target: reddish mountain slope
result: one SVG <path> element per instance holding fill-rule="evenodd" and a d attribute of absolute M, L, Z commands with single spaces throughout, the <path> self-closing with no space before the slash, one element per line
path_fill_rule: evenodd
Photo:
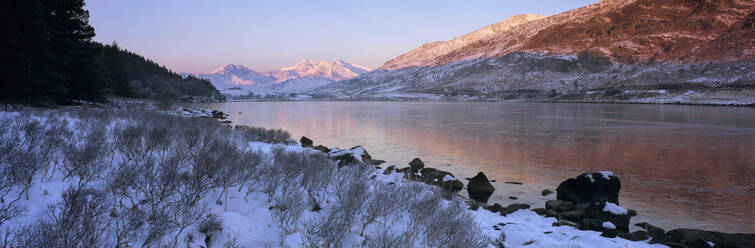
<path fill-rule="evenodd" d="M 527 51 L 551 54 L 579 54 L 585 52 L 607 56 L 615 61 L 627 63 L 650 62 L 680 62 L 729 61 L 755 58 L 753 30 L 753 16 L 755 12 L 755 1 L 749 0 L 605 0 L 598 3 L 545 18 L 533 18 L 519 22 L 519 25 L 510 26 L 494 35 L 482 37 L 461 47 L 440 53 L 436 51 L 426 52 L 426 45 L 389 61 L 382 68 L 387 69 L 397 69 L 421 66 L 435 66 L 468 59 L 499 57 L 515 51 Z M 434 47 L 455 41 L 431 43 Z"/>

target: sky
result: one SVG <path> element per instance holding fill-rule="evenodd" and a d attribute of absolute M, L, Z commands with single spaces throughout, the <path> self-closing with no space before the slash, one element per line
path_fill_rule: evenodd
<path fill-rule="evenodd" d="M 90 22 L 97 34 L 93 40 L 105 43 L 117 42 L 119 46 L 142 55 L 168 67 L 177 72 L 206 73 L 227 64 L 240 64 L 258 71 L 272 70 L 292 65 L 304 59 L 333 61 L 338 59 L 373 68 L 380 67 L 384 62 L 429 42 L 451 39 L 518 14 L 532 14 L 551 15 L 597 2 L 597 0 L 474 0 L 464 1 L 454 0 L 416 1 L 404 0 L 372 1 L 315 1 L 276 0 L 272 1 L 238 0 L 87 0 L 85 8 L 90 11 Z"/>

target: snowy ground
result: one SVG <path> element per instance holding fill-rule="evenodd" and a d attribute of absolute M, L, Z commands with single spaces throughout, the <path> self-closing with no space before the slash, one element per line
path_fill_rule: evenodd
<path fill-rule="evenodd" d="M 75 158 L 56 152 L 33 174 L 31 186 L 26 190 L 18 186 L 4 187 L 3 212 L 16 197 L 16 206 L 26 210 L 21 215 L 0 223 L 0 228 L 7 238 L 0 245 L 27 244 L 40 244 L 51 237 L 88 237 L 99 242 L 97 246 L 113 246 L 117 244 L 134 246 L 197 247 L 302 247 L 306 246 L 363 247 L 493 247 L 495 241 L 509 247 L 665 247 L 644 242 L 633 242 L 620 238 L 601 238 L 600 232 L 579 230 L 566 226 L 552 226 L 556 219 L 543 217 L 529 210 L 521 210 L 505 216 L 485 210 L 469 210 L 464 200 L 457 196 L 445 198 L 438 187 L 404 179 L 400 173 L 384 174 L 381 169 L 356 165 L 339 168 L 321 152 L 296 145 L 273 144 L 245 139 L 245 134 L 213 123 L 200 111 L 180 110 L 177 117 L 142 109 L 135 111 L 126 109 L 103 109 L 15 110 L 0 112 L 2 149 L 25 142 L 32 133 L 17 130 L 36 130 L 52 140 L 60 133 L 71 132 L 57 143 L 61 147 L 68 147 L 73 142 L 85 147 L 92 142 L 89 135 L 99 130 L 107 136 L 100 166 L 89 172 L 65 170 Z M 204 130 L 207 147 L 222 141 L 235 145 L 239 150 L 196 164 L 189 158 L 178 163 L 180 177 L 176 177 L 179 186 L 164 198 L 175 203 L 168 204 L 145 197 L 173 182 L 164 180 L 172 152 L 193 154 L 201 151 L 175 144 L 154 150 L 154 156 L 141 161 L 135 157 L 153 155 L 128 155 L 128 148 L 117 143 L 125 141 L 113 135 L 135 129 L 125 127 L 143 124 L 175 139 L 186 138 L 191 130 Z M 67 217 L 73 207 L 64 204 L 64 192 L 88 187 L 99 193 L 82 200 L 103 211 L 94 213 L 91 221 Z M 145 181 L 149 173 L 137 178 L 140 183 L 155 183 L 151 189 L 141 192 L 139 182 L 123 189 L 114 186 L 123 175 L 122 169 L 131 166 L 161 171 L 158 181 Z M 219 168 L 228 172 L 219 171 L 207 178 L 209 188 L 196 203 L 182 205 L 189 188 L 185 184 L 202 175 L 198 171 L 207 168 Z M 9 183 L 16 160 L 3 154 L 0 159 L 4 181 Z M 222 181 L 218 177 L 249 174 L 248 180 Z M 227 162 L 234 156 L 256 159 L 253 163 L 242 159 Z M 145 221 L 137 225 L 125 220 L 124 216 Z M 23 128 L 29 123 L 41 124 L 40 129 Z M 161 233 L 154 226 L 169 223 Z M 360 152 L 352 150 L 333 153 L 339 155 Z M 160 138 L 145 134 L 143 146 L 151 138 Z M 158 161 L 157 167 L 150 167 L 148 161 Z M 14 150 L 5 154 L 27 154 Z M 51 230 L 64 234 L 49 236 Z M 164 223 L 155 222 L 156 217 L 163 218 Z M 106 200 L 99 203 L 93 200 L 99 197 Z M 159 234 L 153 243 L 147 241 Z M 166 125 L 167 129 L 159 129 L 160 125 Z M 93 229 L 101 231 L 91 235 Z M 63 127 L 54 133 L 55 127 Z"/>

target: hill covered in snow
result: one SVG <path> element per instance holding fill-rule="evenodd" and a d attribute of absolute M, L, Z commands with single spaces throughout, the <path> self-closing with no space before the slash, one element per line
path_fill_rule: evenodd
<path fill-rule="evenodd" d="M 282 68 L 278 70 L 259 72 L 238 64 L 230 64 L 217 69 L 209 73 L 195 75 L 199 78 L 210 80 L 219 90 L 225 94 L 236 95 L 245 95 L 250 93 L 266 95 L 269 94 L 280 94 L 301 93 L 329 83 L 345 80 L 372 71 L 369 68 L 357 65 L 341 60 L 337 60 L 332 62 L 326 61 L 316 61 L 304 60 L 292 66 Z"/>

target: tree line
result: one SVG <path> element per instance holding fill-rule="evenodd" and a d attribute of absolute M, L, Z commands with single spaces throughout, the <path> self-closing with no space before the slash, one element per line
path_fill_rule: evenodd
<path fill-rule="evenodd" d="M 0 3 L 0 24 L 4 38 L 0 39 L 0 102 L 41 104 L 54 103 L 69 103 L 75 100 L 103 102 L 110 96 L 142 98 L 175 98 L 196 96 L 214 98 L 221 98 L 220 94 L 209 82 L 195 78 L 184 78 L 164 67 L 135 53 L 120 48 L 116 43 L 104 44 L 92 41 L 96 31 L 89 23 L 89 12 L 84 9 L 84 0 L 5 0 Z"/>

